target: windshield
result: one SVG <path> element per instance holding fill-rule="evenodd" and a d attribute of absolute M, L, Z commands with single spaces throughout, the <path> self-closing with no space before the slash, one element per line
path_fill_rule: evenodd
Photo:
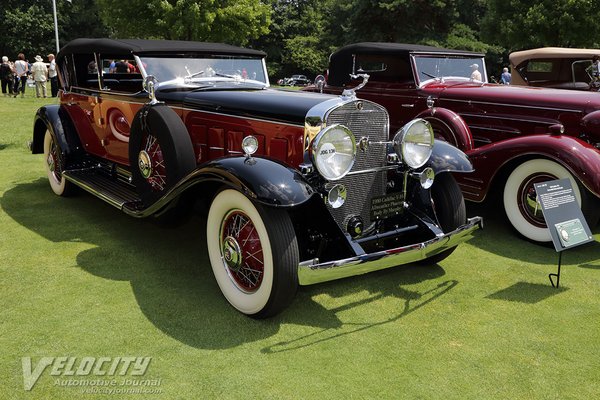
<path fill-rule="evenodd" d="M 415 56 L 415 62 L 419 84 L 432 79 L 461 78 L 467 80 L 472 80 L 487 82 L 484 60 L 480 57 L 468 57 L 446 56 L 441 55 L 439 56 Z"/>
<path fill-rule="evenodd" d="M 147 75 L 152 75 L 161 83 L 172 81 L 182 81 L 189 84 L 196 83 L 200 85 L 208 84 L 212 85 L 218 82 L 231 82 L 239 84 L 247 83 L 253 85 L 267 86 L 268 82 L 263 64 L 262 58 L 242 58 L 238 56 L 224 56 L 210 57 L 206 56 L 190 58 L 178 57 L 139 57 L 142 63 Z"/>

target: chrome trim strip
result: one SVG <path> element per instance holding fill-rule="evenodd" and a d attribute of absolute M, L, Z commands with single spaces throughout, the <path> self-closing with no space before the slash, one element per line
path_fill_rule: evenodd
<path fill-rule="evenodd" d="M 116 199 L 96 189 L 91 185 L 84 181 L 78 179 L 74 177 L 69 174 L 69 170 L 63 172 L 63 176 L 64 176 L 66 180 L 76 185 L 82 189 L 99 198 L 117 209 L 122 210 L 124 202 Z M 73 171 L 80 171 L 86 169 L 80 169 L 78 170 L 70 170 Z"/>
<path fill-rule="evenodd" d="M 401 165 L 402 164 L 395 164 L 397 165 L 392 165 L 381 167 L 366 169 L 362 170 L 352 171 L 347 174 L 347 176 L 368 173 L 374 173 L 383 171 L 390 170 L 398 169 Z"/>
<path fill-rule="evenodd" d="M 535 106 L 516 104 L 498 103 L 481 101 L 467 100 L 461 100 L 443 97 L 441 100 L 448 102 L 466 103 L 471 106 L 475 106 L 481 104 L 496 106 L 509 107 L 523 108 L 528 109 L 535 109 L 557 111 L 565 112 L 584 113 L 580 110 L 572 109 L 565 109 L 549 107 Z M 473 115 L 482 116 L 477 114 Z M 503 118 L 501 117 L 494 117 L 497 118 Z M 462 115 L 464 113 L 459 113 Z"/>
<path fill-rule="evenodd" d="M 424 242 L 345 259 L 321 263 L 316 259 L 301 262 L 298 267 L 298 277 L 300 285 L 309 285 L 343 278 L 367 273 L 425 259 L 440 253 L 468 240 L 472 237 L 473 232 L 483 227 L 483 219 L 479 217 L 472 217 L 466 224 L 451 232 Z"/>
<path fill-rule="evenodd" d="M 190 108 L 178 106 L 170 106 L 170 108 L 175 109 L 179 109 L 183 111 L 197 112 L 216 115 L 229 117 L 238 119 L 249 120 L 267 123 L 275 123 L 279 125 L 283 125 L 302 128 L 305 127 L 301 124 L 295 124 L 277 121 L 266 119 L 261 119 L 243 116 L 229 114 L 197 109 Z"/>

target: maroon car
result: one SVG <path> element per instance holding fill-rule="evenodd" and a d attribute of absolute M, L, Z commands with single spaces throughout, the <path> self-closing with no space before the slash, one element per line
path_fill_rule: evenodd
<path fill-rule="evenodd" d="M 474 174 L 456 176 L 466 200 L 481 202 L 495 193 L 502 197 L 505 211 L 512 225 L 524 236 L 535 241 L 550 241 L 550 236 L 536 199 L 534 183 L 559 178 L 569 178 L 572 182 L 577 198 L 590 225 L 595 225 L 600 215 L 600 98 L 597 93 L 488 84 L 483 54 L 424 46 L 389 43 L 359 43 L 343 47 L 331 55 L 327 77 L 305 90 L 338 93 L 361 84 L 368 74 L 368 82 L 358 93 L 358 97 L 380 103 L 389 111 L 392 131 L 413 118 L 418 117 L 428 120 L 433 126 L 436 137 L 452 143 L 467 153 L 475 168 Z"/>

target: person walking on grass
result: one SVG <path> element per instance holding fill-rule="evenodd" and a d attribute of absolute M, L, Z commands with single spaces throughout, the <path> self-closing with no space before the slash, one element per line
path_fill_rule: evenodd
<path fill-rule="evenodd" d="M 0 76 L 2 92 L 4 96 L 8 96 L 13 95 L 14 80 L 14 76 L 13 69 L 11 65 L 8 60 L 8 56 L 2 56 L 2 62 L 0 65 Z"/>
<path fill-rule="evenodd" d="M 24 97 L 25 88 L 28 74 L 29 70 L 28 64 L 25 60 L 25 57 L 23 53 L 19 53 L 17 59 L 14 64 L 15 72 L 16 74 L 14 90 L 14 97 L 18 97 L 17 96 L 20 90 L 21 93 L 21 97 Z"/>
<path fill-rule="evenodd" d="M 47 98 L 46 83 L 48 76 L 48 70 L 41 56 L 37 55 L 35 57 L 36 62 L 32 66 L 31 71 L 35 82 L 36 92 L 36 97 L 39 98 L 43 95 L 44 98 Z"/>

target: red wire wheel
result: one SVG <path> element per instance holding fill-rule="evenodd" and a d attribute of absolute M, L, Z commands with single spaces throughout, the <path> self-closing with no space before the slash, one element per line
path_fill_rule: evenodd
<path fill-rule="evenodd" d="M 224 219 L 221 231 L 221 247 L 224 262 L 230 276 L 236 285 L 243 291 L 249 293 L 255 292 L 260 286 L 263 280 L 264 270 L 264 263 L 262 245 L 256 228 L 249 217 L 241 210 L 231 211 Z"/>

